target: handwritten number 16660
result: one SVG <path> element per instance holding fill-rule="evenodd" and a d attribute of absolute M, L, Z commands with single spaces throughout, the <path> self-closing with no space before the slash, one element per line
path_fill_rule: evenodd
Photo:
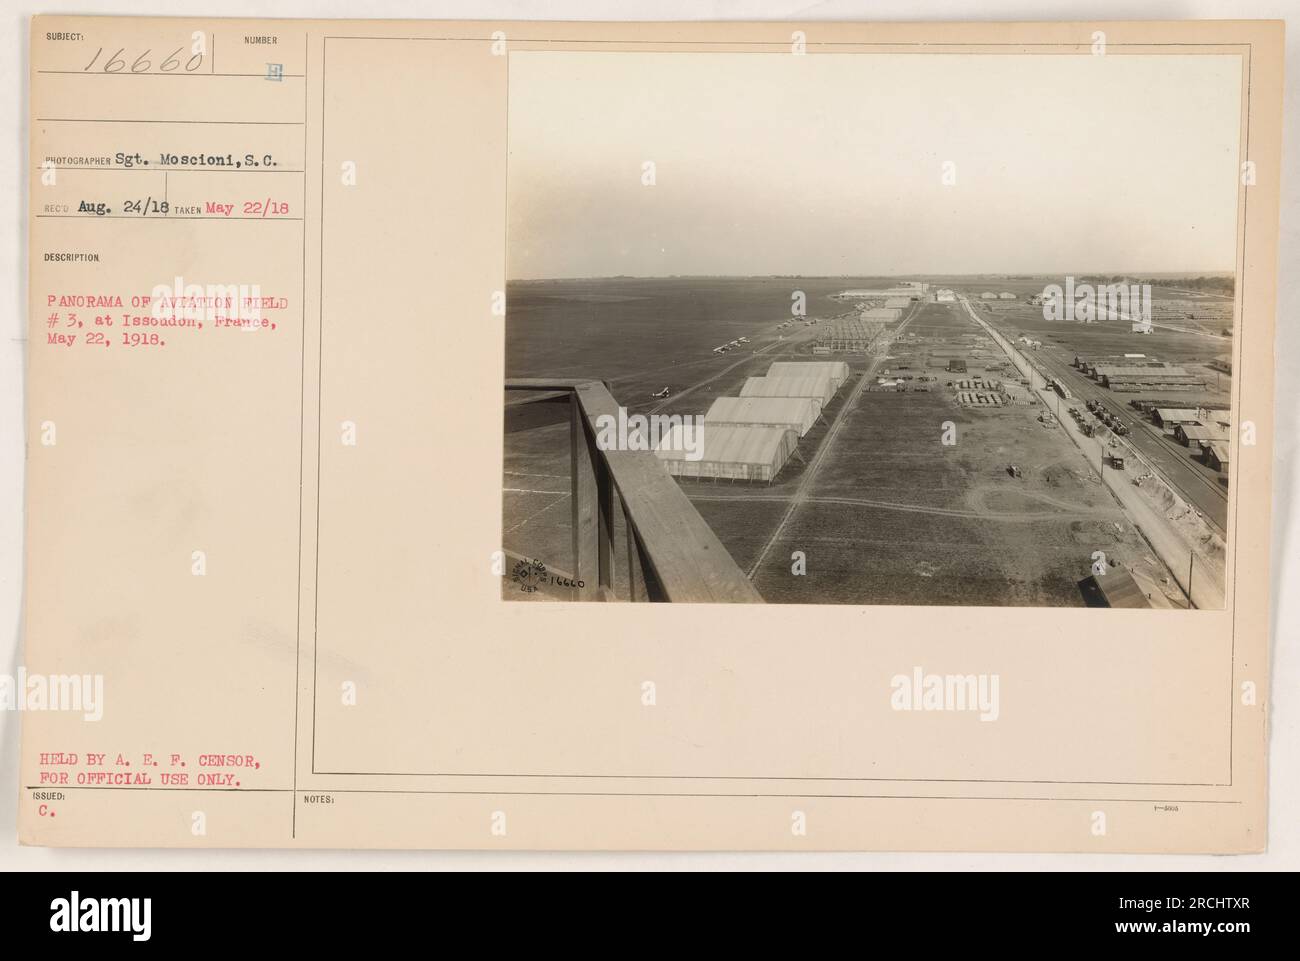
<path fill-rule="evenodd" d="M 122 56 L 126 48 L 120 48 L 101 66 L 104 73 L 119 73 L 128 68 L 127 60 Z M 182 65 L 179 55 L 185 50 L 184 46 L 175 50 L 157 66 L 160 72 L 169 73 L 178 70 Z M 136 58 L 129 66 L 129 73 L 144 73 L 153 69 L 153 62 L 148 59 L 151 50 L 147 49 Z M 184 64 L 184 72 L 193 72 L 199 68 L 203 61 L 203 53 L 194 53 Z M 83 68 L 83 72 L 90 71 L 96 64 L 105 50 L 102 46 L 96 52 L 94 58 Z"/>

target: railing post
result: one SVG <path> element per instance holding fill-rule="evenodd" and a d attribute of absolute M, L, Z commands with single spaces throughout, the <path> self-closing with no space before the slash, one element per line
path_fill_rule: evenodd
<path fill-rule="evenodd" d="M 605 600 L 613 600 L 615 571 L 614 562 L 614 485 L 605 461 L 600 456 L 598 451 L 593 450 L 592 456 L 597 466 L 596 474 L 598 510 L 598 555 L 599 587 Z"/>
<path fill-rule="evenodd" d="M 575 391 L 571 397 L 571 429 L 570 433 L 572 508 L 573 577 L 586 585 L 578 592 L 585 597 L 597 594 L 600 586 L 600 558 L 601 554 L 599 530 L 600 518 L 597 472 L 599 453 L 594 450 L 594 438 L 590 438 L 578 396 Z"/>
<path fill-rule="evenodd" d="M 636 600 L 663 601 L 761 602 L 762 598 L 653 452 L 634 450 L 599 450 L 596 424 L 603 418 L 618 417 L 618 404 L 601 381 L 558 378 L 514 378 L 506 381 L 507 391 L 541 392 L 543 396 L 520 402 L 507 402 L 506 433 L 563 422 L 565 400 L 569 403 L 571 494 L 573 572 L 557 572 L 583 584 L 576 599 L 611 599 L 616 580 L 614 498 L 618 496 L 628 532 L 629 595 Z"/>
<path fill-rule="evenodd" d="M 636 582 L 638 565 L 636 556 L 637 552 L 636 536 L 630 514 L 624 502 L 622 508 L 624 523 L 627 558 L 627 573 L 629 597 L 629 601 L 633 602 L 637 601 L 637 593 Z"/>

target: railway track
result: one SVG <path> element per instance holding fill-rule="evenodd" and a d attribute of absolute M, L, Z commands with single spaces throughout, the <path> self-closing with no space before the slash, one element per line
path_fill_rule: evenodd
<path fill-rule="evenodd" d="M 1169 485 L 1175 489 L 1204 516 L 1221 535 L 1226 532 L 1228 492 L 1213 478 L 1184 461 L 1183 448 L 1172 449 L 1164 440 L 1154 437 L 1142 424 L 1135 424 L 1124 439 L 1146 457 Z M 1069 364 L 1044 351 L 1038 352 L 1037 359 L 1055 376 L 1069 387 L 1079 401 L 1097 400 L 1116 413 L 1117 408 L 1107 391 L 1081 375 Z M 1126 419 L 1135 419 L 1125 411 Z"/>

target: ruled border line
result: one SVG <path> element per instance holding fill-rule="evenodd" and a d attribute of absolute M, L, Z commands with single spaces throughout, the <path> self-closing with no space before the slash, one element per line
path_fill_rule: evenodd
<path fill-rule="evenodd" d="M 370 777 L 395 776 L 412 777 L 511 777 L 672 780 L 825 781 L 938 783 L 1048 784 L 1233 788 L 1235 690 L 1236 578 L 1239 537 L 1232 537 L 1233 575 L 1230 605 L 1231 613 L 1229 679 L 1229 780 L 1225 783 L 1115 781 L 973 779 L 891 778 L 854 777 L 828 778 L 777 776 L 510 774 L 369 772 L 363 771 L 317 771 L 316 747 L 319 634 L 319 613 L 321 400 L 323 383 L 325 184 L 326 53 L 329 40 L 432 42 L 492 42 L 490 37 L 411 37 L 326 35 L 322 38 L 321 95 L 321 204 L 319 213 L 321 250 L 318 325 L 317 484 L 313 634 L 312 775 Z M 972 43 L 876 42 L 810 42 L 808 46 L 874 47 L 1000 47 L 1087 50 L 1088 43 Z M 527 43 L 618 45 L 654 44 L 658 46 L 686 45 L 729 46 L 762 46 L 785 50 L 789 43 L 772 41 L 718 41 L 570 40 L 517 37 L 510 42 Z M 1247 67 L 1245 141 L 1248 149 L 1251 118 L 1250 62 L 1253 55 L 1253 41 L 1214 43 L 1110 43 L 1109 47 L 1160 48 L 1164 47 L 1231 48 L 1245 52 Z M 1249 236 L 1244 201 L 1242 205 L 1242 259 L 1238 269 L 1238 282 L 1244 281 L 1245 251 Z M 1234 342 L 1245 325 L 1244 295 L 1234 328 Z M 1239 504 L 1240 483 L 1232 485 L 1234 517 Z M 711 49 L 702 53 L 726 53 L 730 51 Z M 870 57 L 870 50 L 852 52 Z M 508 118 L 509 92 L 507 84 L 506 107 Z M 1237 377 L 1238 401 L 1242 387 Z M 743 796 L 770 796 L 752 792 Z M 312 787 L 325 793 L 330 789 Z M 438 794 L 456 792 L 420 792 Z"/>

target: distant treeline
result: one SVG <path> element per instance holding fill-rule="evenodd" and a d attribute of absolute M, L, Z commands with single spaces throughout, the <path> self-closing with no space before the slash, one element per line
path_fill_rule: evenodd
<path fill-rule="evenodd" d="M 1097 284 L 1130 284 L 1171 287 L 1227 294 L 1232 295 L 1235 290 L 1235 278 L 1231 276 L 1203 276 L 1192 278 L 1134 278 L 1121 275 L 1109 276 L 1092 276 L 1083 278 L 1086 282 Z"/>

